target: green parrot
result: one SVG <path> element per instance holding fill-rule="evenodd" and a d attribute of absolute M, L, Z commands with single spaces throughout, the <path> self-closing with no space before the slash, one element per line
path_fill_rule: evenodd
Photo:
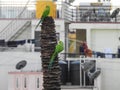
<path fill-rule="evenodd" d="M 36 26 L 35 29 L 37 29 L 37 28 L 42 21 L 49 15 L 50 11 L 50 6 L 47 5 L 43 12 L 41 19 Z"/>
<path fill-rule="evenodd" d="M 50 62 L 48 68 L 49 70 L 51 68 L 55 58 L 58 54 L 64 50 L 64 46 L 62 41 L 59 41 L 55 48 L 55 50 L 51 57 Z"/>

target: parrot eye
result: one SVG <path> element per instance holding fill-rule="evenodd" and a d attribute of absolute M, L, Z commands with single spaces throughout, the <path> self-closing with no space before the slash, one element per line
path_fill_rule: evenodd
<path fill-rule="evenodd" d="M 50 7 L 48 6 L 47 4 L 46 8 Z"/>

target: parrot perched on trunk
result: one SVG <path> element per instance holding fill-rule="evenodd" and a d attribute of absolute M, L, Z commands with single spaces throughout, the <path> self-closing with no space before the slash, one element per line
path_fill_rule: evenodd
<path fill-rule="evenodd" d="M 55 58 L 61 51 L 63 51 L 64 48 L 63 43 L 62 41 L 59 41 L 55 48 L 54 52 L 51 57 L 50 62 L 48 68 L 49 70 L 51 68 Z"/>
<path fill-rule="evenodd" d="M 35 28 L 36 29 L 43 20 L 49 15 L 50 11 L 50 6 L 47 5 L 43 12 L 41 19 L 38 23 Z"/>

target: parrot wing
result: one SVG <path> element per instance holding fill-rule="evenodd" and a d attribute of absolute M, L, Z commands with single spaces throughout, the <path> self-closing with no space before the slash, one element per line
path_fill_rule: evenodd
<path fill-rule="evenodd" d="M 58 45 L 56 45 L 56 46 L 55 52 L 58 54 L 62 51 L 63 51 L 64 48 L 63 45 L 62 41 L 59 41 Z"/>
<path fill-rule="evenodd" d="M 46 6 L 45 10 L 43 12 L 41 19 L 36 26 L 35 29 L 37 29 L 37 28 L 42 21 L 49 15 L 50 11 L 50 6 Z"/>

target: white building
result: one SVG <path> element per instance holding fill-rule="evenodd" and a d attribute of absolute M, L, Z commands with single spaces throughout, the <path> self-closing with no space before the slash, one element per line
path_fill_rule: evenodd
<path fill-rule="evenodd" d="M 120 46 L 120 29 L 119 16 L 117 22 L 110 20 L 107 22 L 103 21 L 89 22 L 89 20 L 84 22 L 80 22 L 81 18 L 80 14 L 76 14 L 80 12 L 80 8 L 72 6 L 72 8 L 66 3 L 62 2 L 60 5 L 60 11 L 61 9 L 60 13 L 59 11 L 60 17 L 55 19 L 54 18 L 56 27 L 56 32 L 59 33 L 59 39 L 63 41 L 64 42 L 65 50 L 61 53 L 69 53 L 69 49 L 68 45 L 69 41 L 69 32 L 74 31 L 75 31 L 76 36 L 75 43 L 75 50 L 74 54 L 78 53 L 79 52 L 78 45 L 79 41 L 86 41 L 88 45 L 88 47 L 94 51 L 97 51 L 105 53 L 113 53 L 117 54 L 118 52 L 118 46 Z M 1 47 L 0 58 L 1 59 L 0 66 L 0 72 L 1 70 L 0 79 L 0 90 L 27 90 L 23 87 L 25 83 L 23 83 L 25 79 L 24 76 L 28 75 L 29 79 L 30 78 L 28 82 L 31 89 L 32 90 L 39 90 L 35 87 L 37 83 L 35 83 L 30 82 L 36 80 L 36 78 L 40 75 L 41 77 L 41 73 L 37 71 L 41 71 L 41 63 L 40 54 L 39 52 L 35 52 L 35 48 L 39 48 L 39 42 L 37 46 L 35 43 L 29 42 L 31 43 L 26 43 L 23 45 L 19 45 L 16 47 Z M 11 18 L 16 14 L 12 13 L 8 13 L 11 15 L 6 15 L 7 12 L 2 13 L 5 10 L 5 6 L 4 8 L 2 7 L 1 11 L 2 11 L 1 15 L 0 26 L 0 39 L 4 39 L 6 42 L 10 40 L 13 41 L 26 40 L 26 41 L 30 39 L 39 41 L 39 38 L 36 38 L 36 33 L 40 34 L 39 33 L 41 28 L 37 28 L 37 30 L 35 30 L 35 26 L 38 22 L 40 20 L 35 18 L 35 10 L 24 9 L 29 11 L 25 12 L 27 13 L 20 14 L 21 18 Z M 119 76 L 120 75 L 119 68 L 119 62 L 120 64 L 119 58 L 114 58 L 110 57 L 105 59 L 101 58 L 90 58 L 96 60 L 96 67 L 101 68 L 102 71 L 100 76 L 96 82 L 95 83 L 94 90 L 118 90 L 120 89 L 119 85 L 120 81 Z M 26 60 L 27 64 L 23 70 L 23 72 L 21 72 L 15 69 L 16 64 L 22 60 Z M 81 60 L 81 58 L 67 58 L 65 59 L 70 60 Z M 16 88 L 18 82 L 16 82 L 17 78 L 16 78 L 17 76 L 20 83 L 20 88 Z M 15 8 L 6 7 L 6 8 L 10 8 L 5 11 L 10 11 Z M 78 88 L 75 90 L 83 90 L 78 86 L 74 88 Z M 84 90 L 92 90 L 88 88 Z M 29 19 L 25 17 L 30 16 Z M 109 5 L 106 7 L 110 8 Z M 98 7 L 96 6 L 95 6 L 91 8 Z M 17 10 L 12 10 L 12 12 L 15 11 Z M 115 83 L 111 82 L 115 81 Z M 66 89 L 64 90 L 68 90 L 70 89 Z"/>

